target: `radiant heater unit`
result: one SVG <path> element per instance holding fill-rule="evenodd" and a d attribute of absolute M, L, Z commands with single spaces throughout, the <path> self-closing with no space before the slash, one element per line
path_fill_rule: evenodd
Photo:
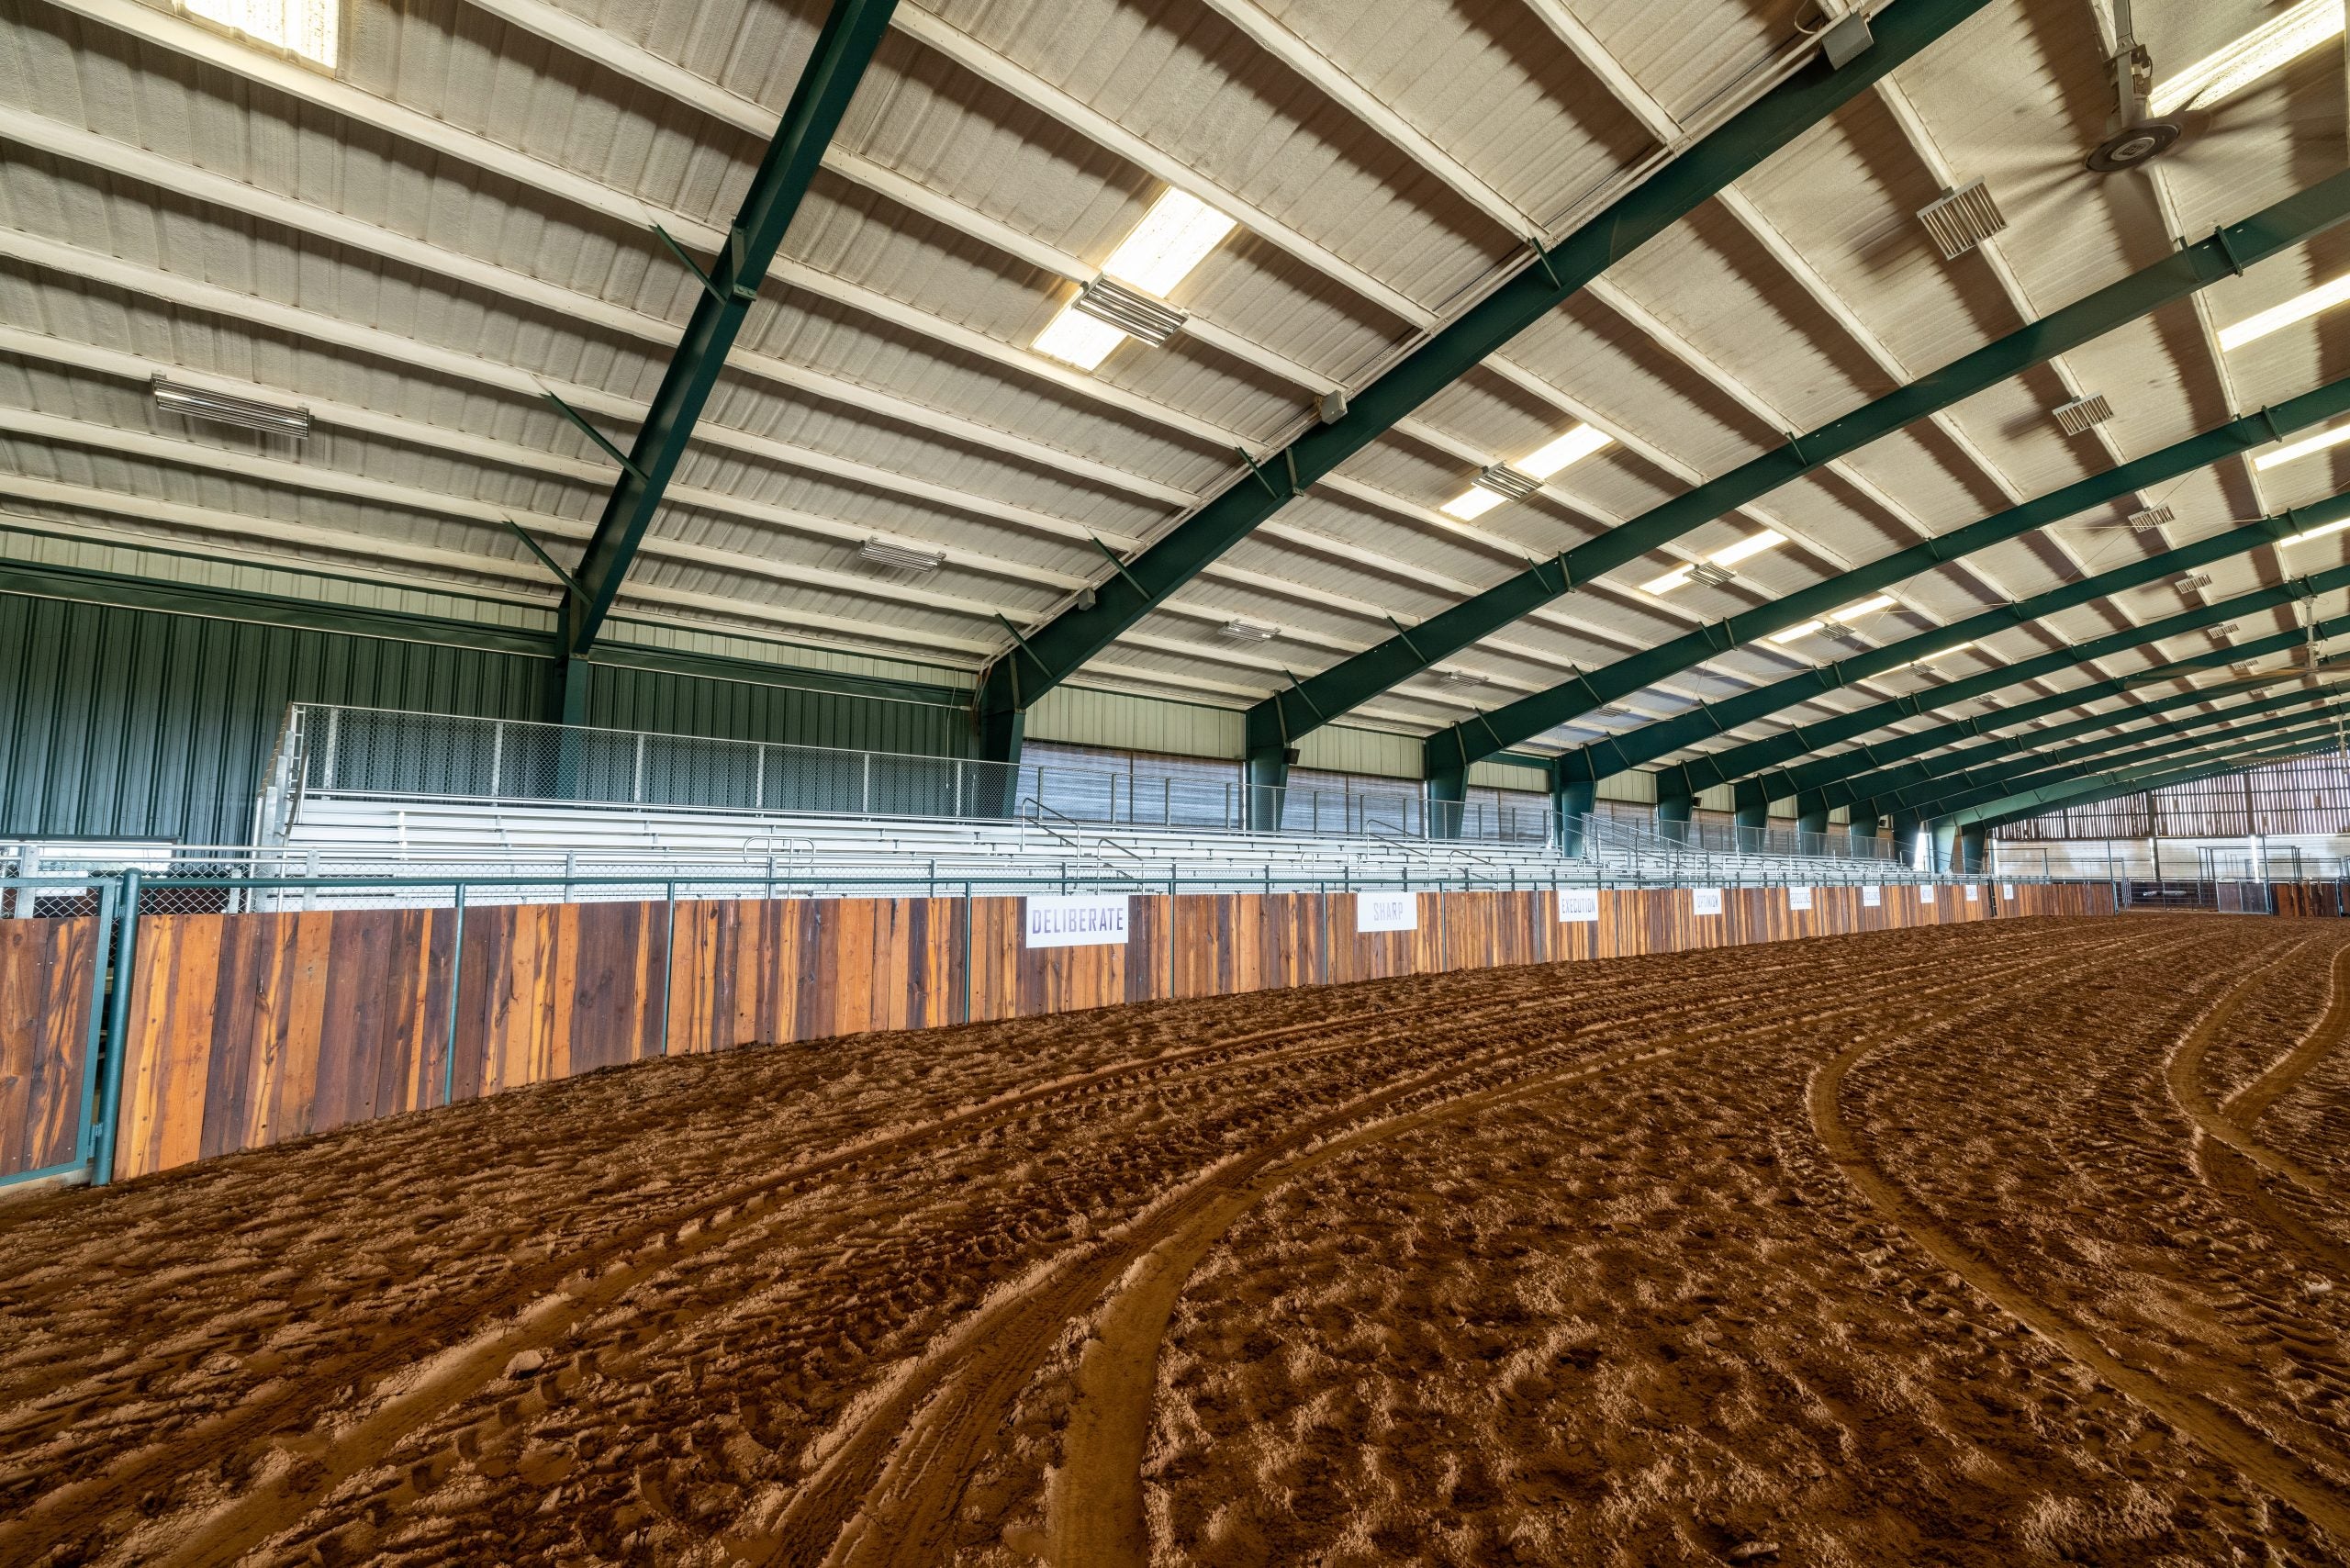
<path fill-rule="evenodd" d="M 2008 221 L 1979 178 L 1919 210 L 1917 215 L 1946 260 L 1957 258 L 2008 228 Z"/>
<path fill-rule="evenodd" d="M 277 405 L 172 382 L 159 375 L 151 379 L 151 395 L 158 409 L 299 441 L 307 438 L 311 427 L 311 417 L 307 408 Z"/>

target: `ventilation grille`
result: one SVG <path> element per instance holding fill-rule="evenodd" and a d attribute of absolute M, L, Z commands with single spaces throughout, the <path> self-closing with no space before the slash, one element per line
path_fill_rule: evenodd
<path fill-rule="evenodd" d="M 2113 418 L 2112 407 L 2102 394 L 2091 394 L 2057 407 L 2053 411 L 2061 430 L 2068 436 L 2077 435 Z"/>
<path fill-rule="evenodd" d="M 926 573 L 937 570 L 945 559 L 944 550 L 916 548 L 877 538 L 868 538 L 859 544 L 857 552 L 860 560 L 881 569 L 910 573 Z"/>
<path fill-rule="evenodd" d="M 1946 259 L 1954 259 L 2003 230 L 2009 224 L 1980 179 L 1919 209 L 1917 215 Z"/>
<path fill-rule="evenodd" d="M 1710 561 L 1700 561 L 1691 565 L 1688 571 L 1689 580 L 1713 587 L 1721 587 L 1735 581 L 1737 574 L 1730 569 Z"/>
<path fill-rule="evenodd" d="M 1184 312 L 1103 275 L 1086 284 L 1073 305 L 1078 311 L 1101 320 L 1153 347 L 1161 346 L 1181 330 L 1186 319 Z"/>
<path fill-rule="evenodd" d="M 1235 619 L 1225 622 L 1218 628 L 1216 635 L 1224 640 L 1237 644 L 1256 644 L 1272 641 L 1278 634 L 1278 629 L 1272 626 Z"/>
<path fill-rule="evenodd" d="M 2193 596 L 2200 590 L 2210 586 L 2211 580 L 2207 574 L 2195 573 L 2183 576 L 2174 580 L 2173 588 L 2183 596 Z"/>
<path fill-rule="evenodd" d="M 2166 504 L 2158 506 L 2131 513 L 2125 521 L 2132 531 L 2143 532 L 2154 530 L 2176 521 L 2175 510 Z"/>
<path fill-rule="evenodd" d="M 2231 622 L 2208 629 L 2210 636 L 2216 642 L 2225 642 L 2235 634 L 2239 629 L 2238 623 Z"/>
<path fill-rule="evenodd" d="M 1486 466 L 1472 480 L 1479 487 L 1516 500 L 1523 500 L 1535 494 L 1540 489 L 1540 481 L 1499 463 Z"/>

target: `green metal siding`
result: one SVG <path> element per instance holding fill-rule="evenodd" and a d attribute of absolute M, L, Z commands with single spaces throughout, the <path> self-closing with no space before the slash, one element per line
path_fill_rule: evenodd
<path fill-rule="evenodd" d="M 198 845 L 245 842 L 254 800 L 289 704 L 322 701 L 516 720 L 540 718 L 550 661 L 522 655 L 0 593 L 0 836 L 152 837 Z M 606 666 L 596 672 L 595 722 L 618 727 L 940 755 L 968 755 L 971 733 L 966 709 Z"/>

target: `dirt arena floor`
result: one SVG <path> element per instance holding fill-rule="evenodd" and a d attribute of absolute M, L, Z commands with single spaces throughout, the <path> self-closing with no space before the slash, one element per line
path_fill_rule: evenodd
<path fill-rule="evenodd" d="M 656 1063 L 371 1126 L 121 1187 L 0 1204 L 0 1562 L 968 1564 L 968 1568 L 1427 1564 L 2322 1564 L 2350 1554 L 2350 924 L 2146 914 L 2075 923 L 2021 921 L 1147 1007 Z"/>

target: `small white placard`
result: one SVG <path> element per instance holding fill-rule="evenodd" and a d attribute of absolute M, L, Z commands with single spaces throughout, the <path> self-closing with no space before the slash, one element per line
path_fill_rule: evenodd
<path fill-rule="evenodd" d="M 1718 888 L 1692 889 L 1693 913 L 1697 916 L 1719 915 L 1722 912 L 1722 892 Z"/>
<path fill-rule="evenodd" d="M 1881 889 L 1879 885 L 1869 884 L 1862 886 L 1862 902 L 1863 907 L 1879 907 L 1881 903 Z"/>
<path fill-rule="evenodd" d="M 1971 903 L 1979 902 L 1979 890 L 1976 884 L 1966 884 L 1964 890 L 1964 901 Z"/>
<path fill-rule="evenodd" d="M 1791 911 L 1810 910 L 1813 906 L 1813 892 L 1809 887 L 1789 887 L 1787 890 L 1788 906 Z"/>
<path fill-rule="evenodd" d="M 1597 889 L 1564 889 L 1558 891 L 1558 918 L 1562 923 L 1595 923 L 1599 918 Z"/>
<path fill-rule="evenodd" d="M 1932 884 L 1919 884 L 1919 897 L 1920 904 L 1933 904 L 1936 901 L 1936 890 Z"/>
<path fill-rule="evenodd" d="M 1031 897 L 1026 900 L 1026 947 L 1036 948 L 1127 944 L 1128 938 L 1128 896 L 1120 893 Z"/>
<path fill-rule="evenodd" d="M 1364 892 L 1356 894 L 1356 929 L 1358 933 L 1408 931 L 1417 929 L 1417 894 L 1402 891 Z"/>
<path fill-rule="evenodd" d="M 2003 901 L 2013 902 L 2016 896 L 2015 886 L 2010 883 L 2002 883 L 2001 888 L 2001 894 Z"/>

